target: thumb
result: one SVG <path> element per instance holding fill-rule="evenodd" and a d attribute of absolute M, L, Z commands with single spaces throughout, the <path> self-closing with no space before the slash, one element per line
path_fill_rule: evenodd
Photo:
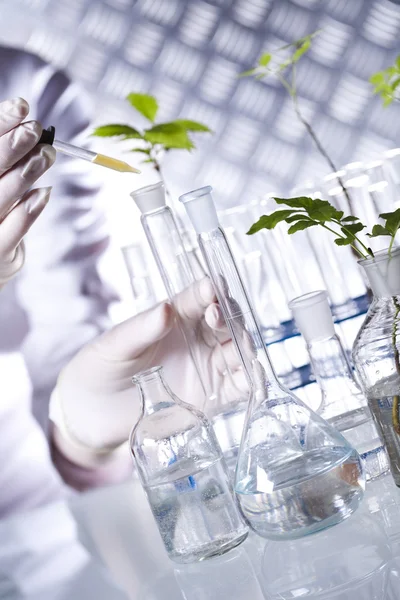
<path fill-rule="evenodd" d="M 162 303 L 117 325 L 93 342 L 95 349 L 109 360 L 117 360 L 119 361 L 136 359 L 152 345 L 165 337 L 171 329 L 174 321 L 174 315 L 173 308 L 168 303 Z"/>

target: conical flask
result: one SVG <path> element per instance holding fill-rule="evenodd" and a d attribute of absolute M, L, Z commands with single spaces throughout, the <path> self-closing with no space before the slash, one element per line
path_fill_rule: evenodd
<path fill-rule="evenodd" d="M 208 186 L 184 195 L 180 198 L 198 235 L 198 242 L 215 288 L 219 303 L 231 332 L 252 388 L 252 392 L 245 421 L 235 478 L 235 491 L 243 514 L 254 531 L 264 537 L 276 539 L 301 537 L 333 525 L 348 517 L 358 506 L 363 496 L 365 485 L 364 467 L 358 454 L 342 435 L 300 401 L 297 397 L 279 383 L 273 369 L 254 314 L 223 231 L 220 226 L 211 194 L 212 188 Z"/>
<path fill-rule="evenodd" d="M 211 421 L 229 469 L 233 478 L 248 401 L 248 396 L 236 388 L 224 359 L 224 353 L 218 338 L 204 322 L 195 327 L 192 321 L 186 318 L 187 307 L 182 305 L 187 292 L 206 276 L 205 271 L 200 269 L 198 260 L 193 260 L 187 251 L 188 239 L 184 243 L 172 210 L 166 204 L 164 185 L 160 183 L 134 190 L 131 195 L 142 214 L 141 223 L 167 292 L 170 301 L 175 310 L 177 321 L 187 345 L 191 357 L 204 392 L 204 398 L 194 400 L 194 404 L 203 410 Z M 227 390 L 222 385 L 220 373 L 210 368 L 210 352 L 218 353 L 225 366 L 228 382 Z"/>
<path fill-rule="evenodd" d="M 321 404 L 316 412 L 342 433 L 345 438 L 355 447 L 365 463 L 367 480 L 379 477 L 390 469 L 385 448 L 374 423 L 367 401 L 354 377 L 353 372 L 339 337 L 335 330 L 327 292 L 323 290 L 308 293 L 291 300 L 289 304 L 298 327 L 305 340 L 313 371 L 321 390 Z"/>
<path fill-rule="evenodd" d="M 164 381 L 161 367 L 155 367 L 133 376 L 133 382 L 139 387 L 142 405 L 142 414 L 130 437 L 130 448 L 137 465 L 138 473 L 169 557 L 176 562 L 183 563 L 193 562 L 224 553 L 241 543 L 247 536 L 248 530 L 241 517 L 233 497 L 225 462 L 211 425 L 203 414 L 175 396 Z"/>

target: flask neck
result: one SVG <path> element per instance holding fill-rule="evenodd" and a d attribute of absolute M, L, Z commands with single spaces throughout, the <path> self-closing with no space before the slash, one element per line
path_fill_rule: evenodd
<path fill-rule="evenodd" d="M 346 400 L 350 405 L 352 397 L 359 403 L 363 404 L 362 399 L 362 393 L 355 379 L 352 368 L 350 364 L 339 337 L 335 334 L 327 338 L 310 341 L 307 346 L 311 361 L 314 374 L 319 385 L 323 393 L 325 405 L 330 404 L 336 404 L 339 399 Z M 349 405 L 349 409 L 353 408 Z"/>
<path fill-rule="evenodd" d="M 201 250 L 216 292 L 217 298 L 249 381 L 256 395 L 260 392 L 260 397 L 264 397 L 265 388 L 274 388 L 278 390 L 280 386 L 268 354 L 255 313 L 242 281 L 223 229 L 218 227 L 208 232 L 199 234 L 198 241 Z"/>
<path fill-rule="evenodd" d="M 388 250 L 384 250 L 376 253 L 374 258 L 362 259 L 359 263 L 365 271 L 375 298 L 390 297 L 400 295 L 400 248 L 395 248 L 389 257 Z"/>
<path fill-rule="evenodd" d="M 162 408 L 174 403 L 174 396 L 164 380 L 162 367 L 154 367 L 154 368 L 141 372 L 133 377 L 133 382 L 138 386 L 142 405 L 142 415 L 151 414 Z"/>

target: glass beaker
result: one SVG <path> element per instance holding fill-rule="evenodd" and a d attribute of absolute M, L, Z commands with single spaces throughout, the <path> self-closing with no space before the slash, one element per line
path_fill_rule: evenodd
<path fill-rule="evenodd" d="M 400 338 L 400 248 L 395 248 L 389 257 L 388 250 L 376 253 L 374 258 L 362 259 L 359 263 L 364 269 L 369 281 L 373 294 L 373 299 L 363 324 L 356 338 L 353 348 L 353 361 L 357 371 L 362 389 L 367 397 L 369 406 L 378 428 L 385 442 L 390 462 L 390 466 L 396 485 L 400 487 L 400 360 L 399 356 Z"/>
<path fill-rule="evenodd" d="M 367 479 L 373 479 L 387 472 L 389 468 L 388 458 L 383 443 L 379 436 L 366 400 L 357 383 L 339 337 L 336 333 L 326 291 L 321 290 L 306 294 L 292 300 L 289 304 L 299 329 L 305 339 L 314 375 L 321 389 L 322 402 L 316 412 L 341 432 L 344 436 L 356 449 L 365 463 Z"/>
<path fill-rule="evenodd" d="M 140 478 L 169 557 L 176 562 L 183 563 L 193 562 L 224 553 L 241 543 L 247 536 L 248 530 L 242 520 L 234 500 L 226 466 L 221 451 L 210 423 L 202 413 L 176 397 L 164 381 L 161 367 L 156 367 L 133 376 L 133 381 L 139 388 L 143 412 L 130 437 L 130 447 L 135 460 Z"/>
<path fill-rule="evenodd" d="M 263 341 L 258 324 L 223 231 L 220 226 L 211 194 L 212 188 L 208 186 L 179 197 L 198 235 L 198 241 L 221 307 L 240 356 L 252 389 L 236 471 L 235 490 L 242 512 L 255 532 L 262 536 L 279 539 L 301 537 L 337 523 L 350 515 L 358 506 L 363 496 L 365 481 L 363 466 L 358 454 L 341 435 L 278 382 Z"/>

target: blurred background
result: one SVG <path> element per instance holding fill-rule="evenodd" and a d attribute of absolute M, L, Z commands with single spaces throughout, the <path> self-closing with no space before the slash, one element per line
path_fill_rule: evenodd
<path fill-rule="evenodd" d="M 212 184 L 223 224 L 229 228 L 234 251 L 257 308 L 275 362 L 294 388 L 301 383 L 298 372 L 308 360 L 295 332 L 286 304 L 290 297 L 322 286 L 328 289 L 337 321 L 345 324 L 342 331 L 349 349 L 366 308 L 365 286 L 354 260 L 348 272 L 343 272 L 346 248 L 339 259 L 329 243 L 305 232 L 295 242 L 277 237 L 245 243 L 244 229 L 261 213 L 259 201 L 272 192 L 285 196 L 295 189 L 315 192 L 330 170 L 316 151 L 304 127 L 296 120 L 289 96 L 276 79 L 237 78 L 241 72 L 254 66 L 262 52 L 270 51 L 319 29 L 310 51 L 298 63 L 298 91 L 301 110 L 313 126 L 336 166 L 358 162 L 345 169 L 359 202 L 374 203 L 375 214 L 381 209 L 373 193 L 385 186 L 396 199 L 400 175 L 389 162 L 400 154 L 389 151 L 399 146 L 400 124 L 398 103 L 385 108 L 368 81 L 371 74 L 392 64 L 399 51 L 400 27 L 400 4 L 391 0 L 0 0 L 0 44 L 20 47 L 35 53 L 69 74 L 93 100 L 93 125 L 120 122 L 142 127 L 143 120 L 124 100 L 129 92 L 153 93 L 160 102 L 159 121 L 183 117 L 205 122 L 215 133 L 196 137 L 196 152 L 173 151 L 165 162 L 164 173 L 173 197 L 201 185 Z M 104 202 L 112 230 L 115 252 L 108 266 L 123 298 L 112 315 L 118 321 L 165 295 L 147 248 L 142 242 L 139 216 L 129 196 L 133 184 L 137 187 L 159 180 L 149 166 L 143 166 L 143 176 L 134 180 L 111 173 L 101 173 L 105 180 Z M 136 162 L 124 153 L 127 147 L 105 139 L 94 139 L 94 148 Z M 124 263 L 120 249 L 127 246 Z"/>
<path fill-rule="evenodd" d="M 97 124 L 120 121 L 141 124 L 138 116 L 123 100 L 130 91 L 154 93 L 161 103 L 160 121 L 183 115 L 206 122 L 216 133 L 198 140 L 198 150 L 181 170 L 182 154 L 178 152 L 168 163 L 168 178 L 175 195 L 208 182 L 216 189 L 221 208 L 246 202 L 273 189 L 286 194 L 295 184 L 327 173 L 327 166 L 315 152 L 305 130 L 295 119 L 290 100 L 280 84 L 273 78 L 261 82 L 253 79 L 238 79 L 238 74 L 255 65 L 261 52 L 282 46 L 318 29 L 322 30 L 298 65 L 298 91 L 303 112 L 313 123 L 333 161 L 339 166 L 354 160 L 374 160 L 385 150 L 397 145 L 400 129 L 395 105 L 383 110 L 368 81 L 370 75 L 391 63 L 399 49 L 400 27 L 400 5 L 386 0 L 1 0 L 0 43 L 24 47 L 63 69 L 91 95 L 94 101 L 93 121 Z M 102 149 L 103 140 L 95 142 Z"/>

